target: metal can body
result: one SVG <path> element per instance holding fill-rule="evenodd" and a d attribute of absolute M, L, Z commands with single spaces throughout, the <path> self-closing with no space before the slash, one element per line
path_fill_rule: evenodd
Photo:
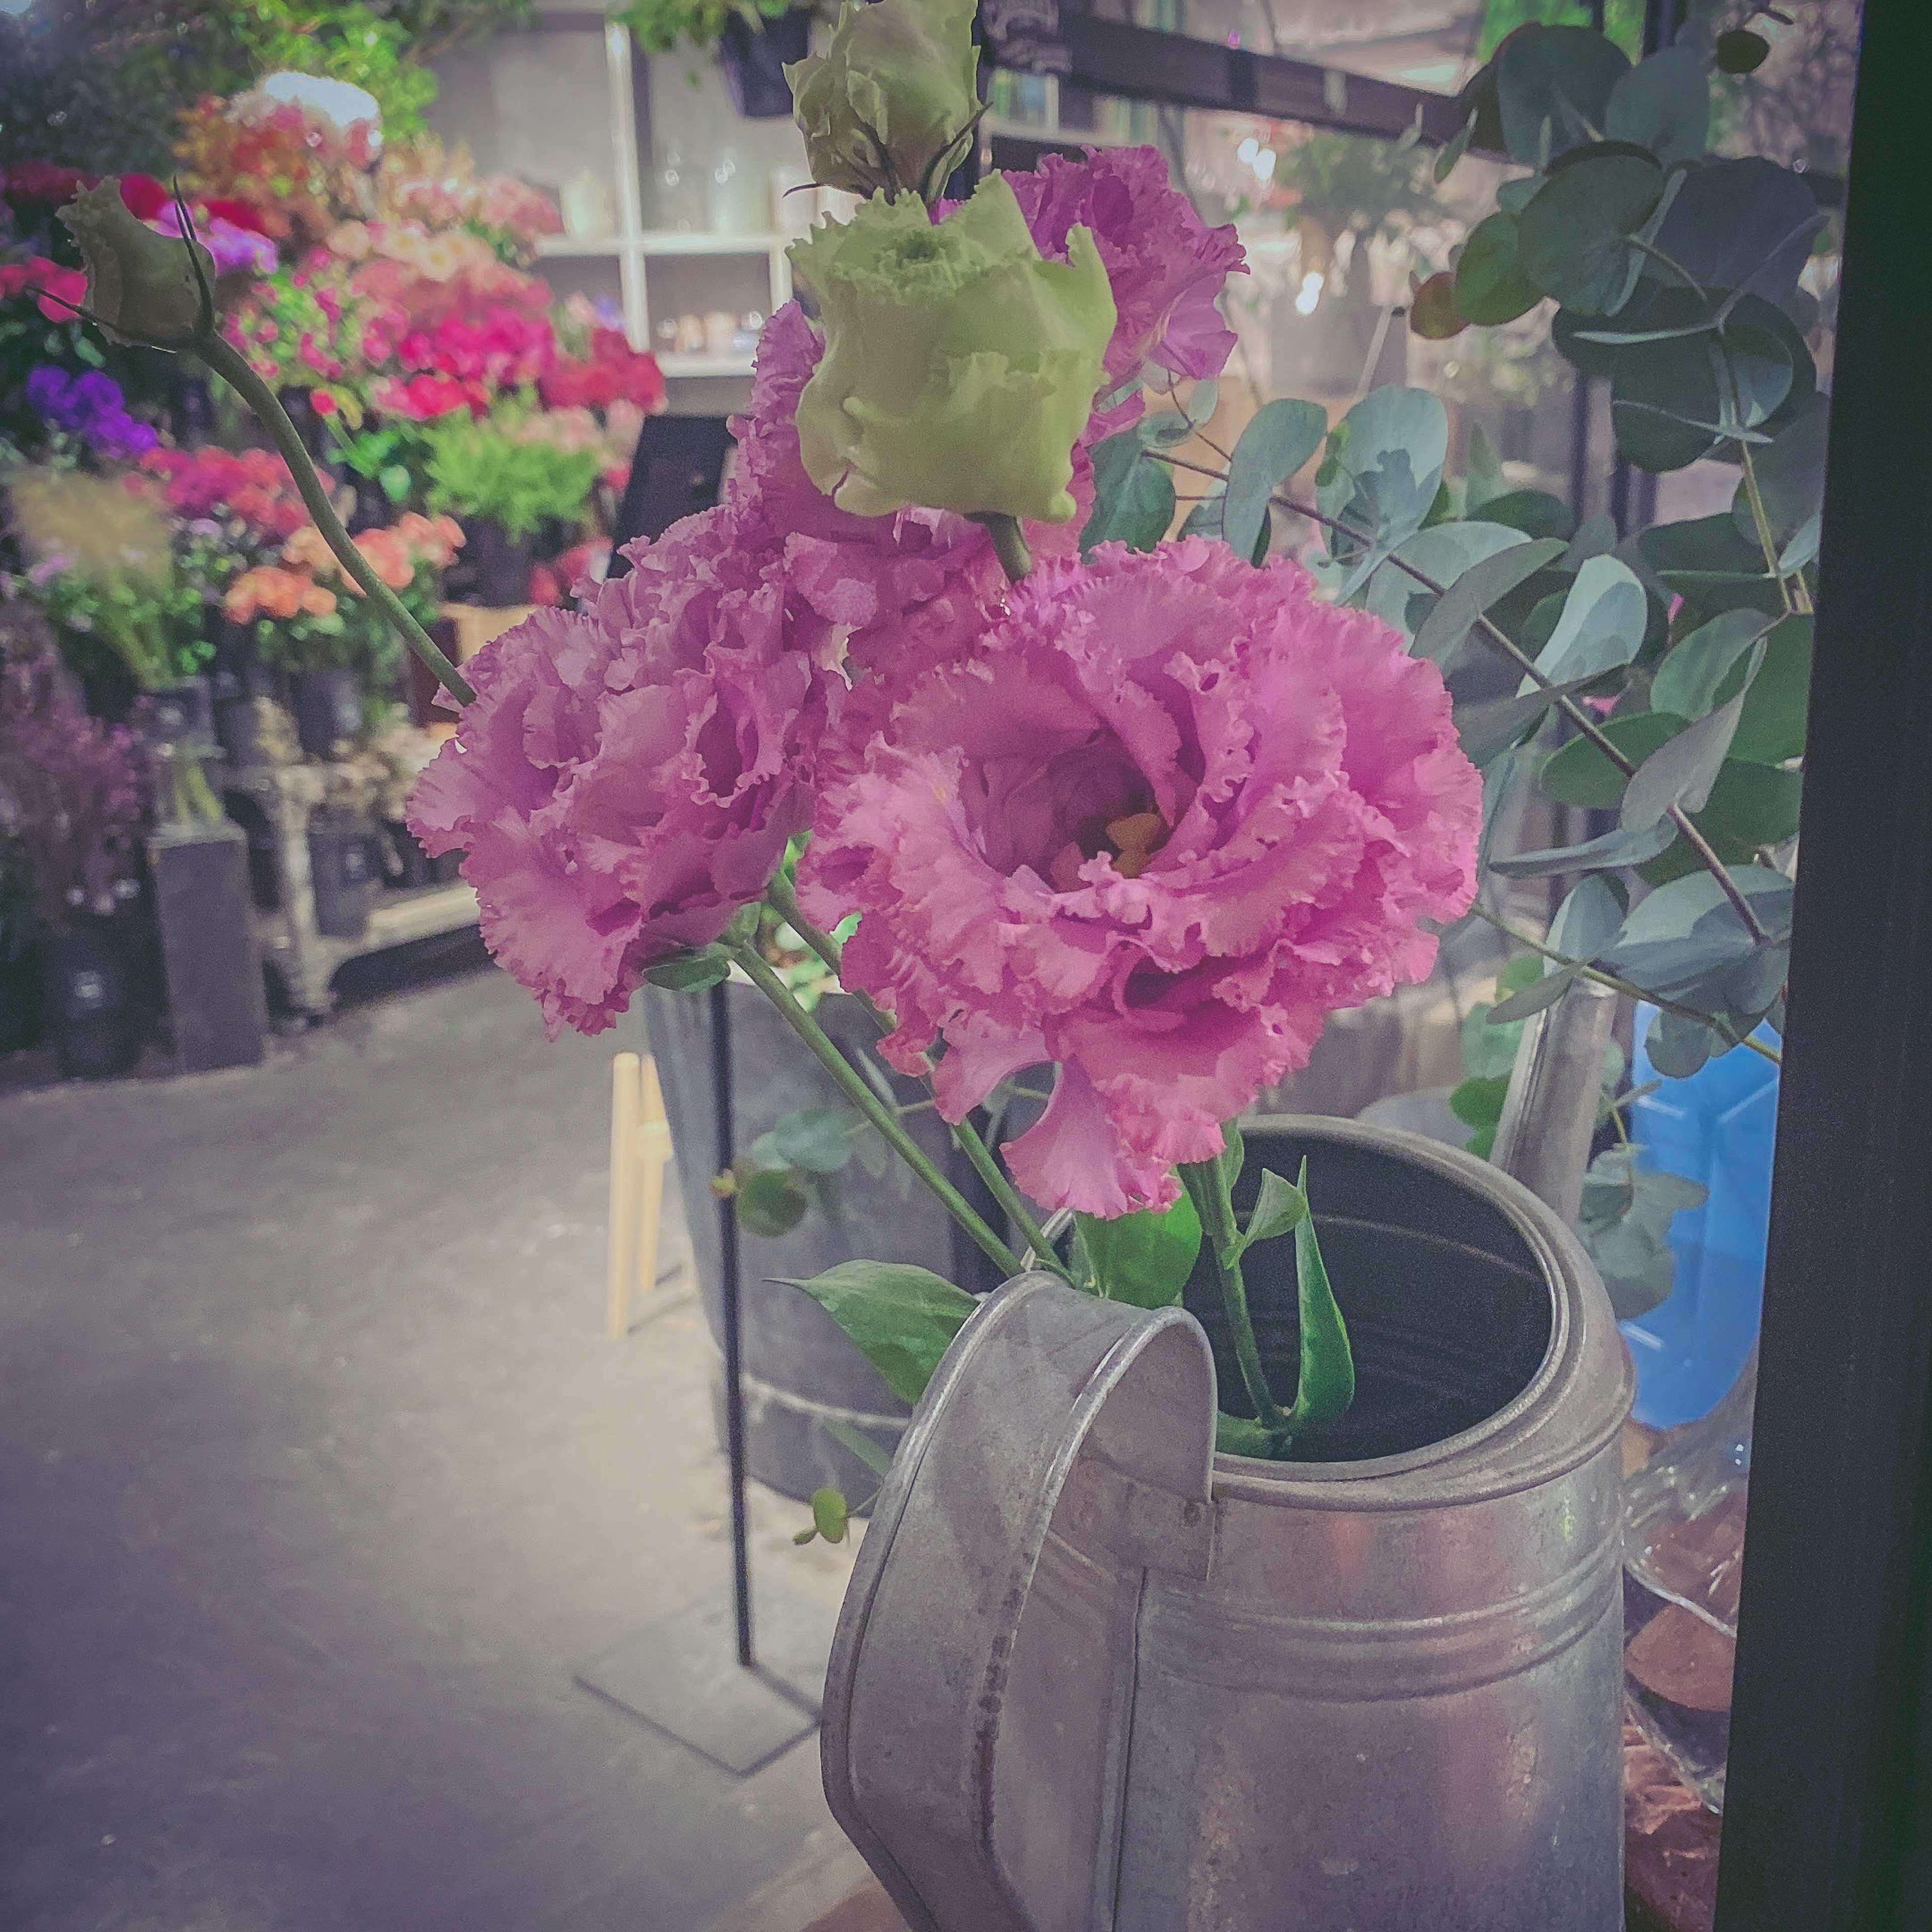
<path fill-rule="evenodd" d="M 1246 1195 L 1304 1154 L 1325 1251 L 1358 1345 L 1360 1412 L 1310 1441 L 1308 1462 L 1189 1456 L 1210 1439 L 1214 1376 L 1188 1381 L 1215 1324 L 1095 1303 L 1034 1276 L 1009 1286 L 970 1322 L 914 1422 L 854 1574 L 828 1689 L 827 1794 L 918 1932 L 1610 1932 L 1622 1925 L 1618 1427 L 1629 1405 L 1630 1372 L 1600 1282 L 1562 1222 L 1513 1180 L 1451 1150 L 1349 1123 L 1286 1120 L 1249 1130 Z M 1293 1361 L 1292 1268 L 1252 1287 L 1264 1355 Z M 1064 1372 L 1058 1429 L 1044 1420 Z"/>

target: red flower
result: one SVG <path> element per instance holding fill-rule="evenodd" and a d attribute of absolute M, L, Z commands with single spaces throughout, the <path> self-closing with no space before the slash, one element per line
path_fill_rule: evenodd
<path fill-rule="evenodd" d="M 224 220 L 248 232 L 266 235 L 272 234 L 268 217 L 256 205 L 238 197 L 215 197 L 202 201 L 197 205 L 209 218 Z"/>
<path fill-rule="evenodd" d="M 93 185 L 99 177 L 74 168 L 40 161 L 28 160 L 16 164 L 4 170 L 4 191 L 8 199 L 16 203 L 61 204 L 70 200 L 80 188 Z"/>
<path fill-rule="evenodd" d="M 159 180 L 146 174 L 130 174 L 121 176 L 120 186 L 122 202 L 136 218 L 145 222 L 153 220 L 171 202 L 172 195 Z"/>
<path fill-rule="evenodd" d="M 311 405 L 317 415 L 326 417 L 334 414 L 338 406 L 336 399 L 330 391 L 324 388 L 317 388 L 310 392 Z"/>
<path fill-rule="evenodd" d="M 0 265 L 0 301 L 16 296 L 32 288 L 43 292 L 38 304 L 40 313 L 50 320 L 70 320 L 74 310 L 64 303 L 78 306 L 86 299 L 86 278 L 84 271 L 64 267 L 46 258 L 34 256 L 23 262 Z"/>

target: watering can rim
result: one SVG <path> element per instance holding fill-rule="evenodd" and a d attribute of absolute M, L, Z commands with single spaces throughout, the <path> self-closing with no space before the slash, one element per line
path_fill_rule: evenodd
<path fill-rule="evenodd" d="M 1501 1213 L 1522 1240 L 1552 1300 L 1551 1338 L 1536 1371 L 1511 1401 L 1468 1428 L 1418 1448 L 1380 1458 L 1320 1464 L 1266 1460 L 1217 1451 L 1214 1459 L 1214 1495 L 1262 1502 L 1293 1499 L 1299 1506 L 1342 1509 L 1410 1508 L 1427 1499 L 1453 1504 L 1513 1492 L 1546 1480 L 1557 1468 L 1580 1465 L 1618 1433 L 1628 1413 L 1635 1373 L 1594 1264 L 1573 1231 L 1535 1194 L 1509 1174 L 1466 1150 L 1417 1133 L 1331 1116 L 1282 1114 L 1252 1117 L 1239 1123 L 1245 1136 L 1272 1132 L 1376 1149 L 1468 1187 Z M 1460 1484 L 1450 1493 L 1438 1490 L 1443 1466 L 1534 1420 L 1579 1376 L 1592 1372 L 1589 1345 L 1599 1328 L 1615 1336 L 1622 1372 L 1604 1381 L 1592 1426 L 1566 1432 L 1560 1452 L 1514 1463 L 1474 1486 Z M 1566 1281 L 1575 1283 L 1584 1304 L 1580 1310 L 1562 1290 Z"/>

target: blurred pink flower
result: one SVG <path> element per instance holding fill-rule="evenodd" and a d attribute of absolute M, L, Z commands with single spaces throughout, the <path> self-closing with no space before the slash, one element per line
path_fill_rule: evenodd
<path fill-rule="evenodd" d="M 1328 1012 L 1426 976 L 1436 946 L 1417 920 L 1459 915 L 1472 896 L 1481 781 L 1460 750 L 1440 674 L 1372 616 L 1316 602 L 1306 573 L 1286 562 L 1256 570 L 1218 544 L 1191 538 L 1148 555 L 1103 544 L 1088 565 L 1046 566 L 1021 586 L 970 660 L 937 668 L 913 688 L 858 766 L 822 790 L 800 884 L 807 913 L 826 926 L 859 911 L 844 975 L 896 1016 L 887 1057 L 910 1072 L 943 1036 L 935 1078 L 943 1113 L 956 1120 L 1020 1067 L 1058 1061 L 1054 1096 L 1040 1121 L 1006 1148 L 1020 1184 L 1045 1203 L 1109 1216 L 1174 1198 L 1172 1163 L 1208 1159 L 1222 1146 L 1221 1123 L 1306 1060 Z"/>

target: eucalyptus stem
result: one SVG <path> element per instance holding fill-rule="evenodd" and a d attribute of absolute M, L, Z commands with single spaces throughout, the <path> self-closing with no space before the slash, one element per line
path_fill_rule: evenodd
<path fill-rule="evenodd" d="M 210 333 L 194 341 L 192 352 L 238 393 L 269 433 L 286 461 L 303 501 L 338 561 L 448 691 L 462 704 L 473 700 L 474 689 L 368 562 L 340 521 L 298 434 L 275 394 L 238 351 L 220 334 Z"/>
<path fill-rule="evenodd" d="M 950 1124 L 953 1138 L 1011 1221 L 1028 1239 L 1042 1265 L 1071 1280 L 1028 1203 L 1013 1186 L 970 1119 Z M 766 890 L 766 901 L 836 976 L 842 974 L 842 949 L 836 937 L 814 926 L 802 914 L 794 887 L 782 872 L 775 874 Z M 856 994 L 884 1032 L 891 1030 L 894 1022 L 863 994 Z"/>
<path fill-rule="evenodd" d="M 1249 1309 L 1240 1260 L 1241 1244 L 1232 1200 L 1230 1178 L 1220 1157 L 1180 1166 L 1178 1172 L 1197 1210 L 1214 1265 L 1241 1377 L 1257 1421 L 1274 1440 L 1285 1439 L 1291 1432 L 1289 1418 L 1271 1394 Z"/>
<path fill-rule="evenodd" d="M 1781 1066 L 1781 1052 L 1750 1035 L 1740 1035 L 1723 1019 L 1640 987 L 1634 983 L 1566 956 L 1516 928 L 1478 902 L 1472 904 L 1470 912 L 1518 944 L 1558 966 L 1628 998 L 1709 1027 L 1731 1046 L 1744 1046 L 1774 1064 Z"/>
<path fill-rule="evenodd" d="M 814 1055 L 844 1095 L 953 1216 L 974 1242 L 1008 1276 L 1022 1272 L 1017 1257 L 903 1127 L 894 1108 L 888 1106 L 848 1061 L 813 1017 L 804 1011 L 784 982 L 759 952 L 755 944 L 739 941 L 727 944 L 730 956 L 766 997 Z"/>

